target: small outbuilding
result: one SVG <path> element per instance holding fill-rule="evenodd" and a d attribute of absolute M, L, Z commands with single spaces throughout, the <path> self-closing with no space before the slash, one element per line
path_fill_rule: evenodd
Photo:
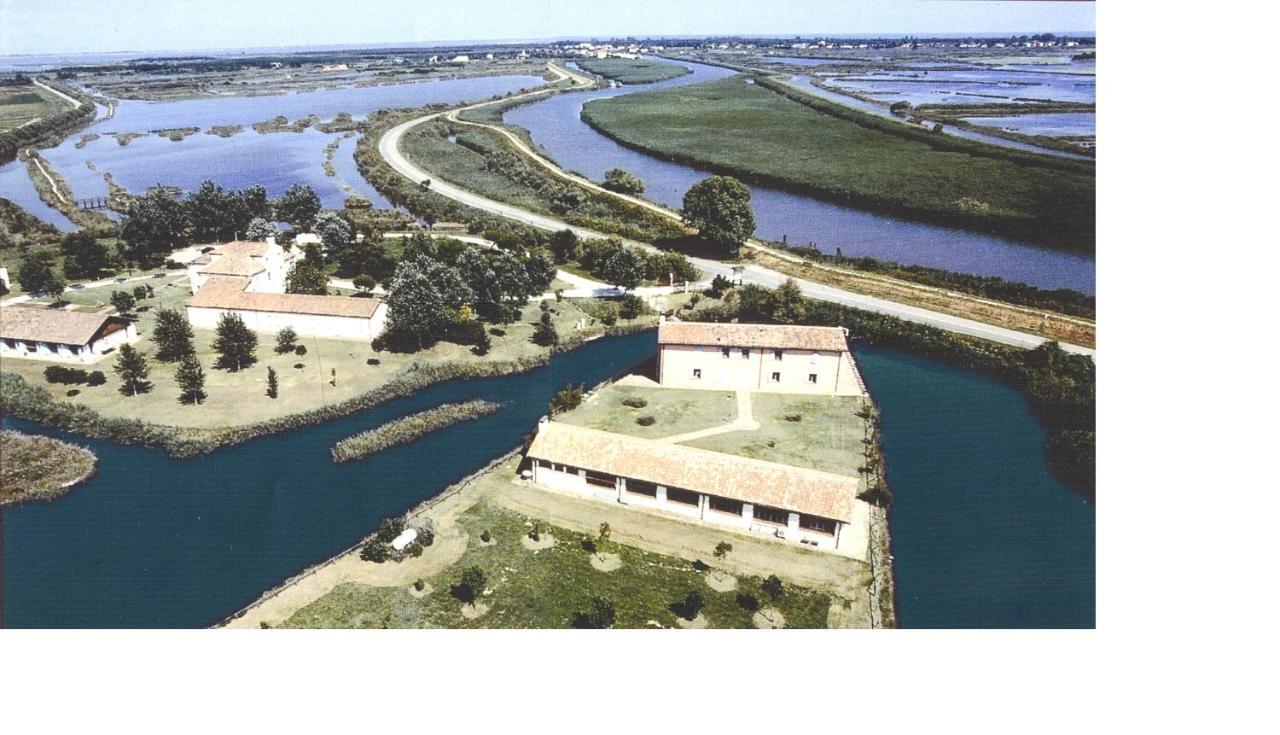
<path fill-rule="evenodd" d="M 0 358 L 24 358 L 62 362 L 85 363 L 95 362 L 121 345 L 138 341 L 137 327 L 130 321 L 120 316 L 29 306 L 0 307 Z"/>

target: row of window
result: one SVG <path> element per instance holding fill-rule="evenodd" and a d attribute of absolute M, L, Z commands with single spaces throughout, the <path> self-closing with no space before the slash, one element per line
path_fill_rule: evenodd
<path fill-rule="evenodd" d="M 774 361 L 779 361 L 783 360 L 784 354 L 784 350 L 780 349 L 772 349 Z M 738 348 L 740 357 L 747 360 L 751 354 L 751 348 Z M 734 348 L 728 347 L 721 347 L 722 358 L 730 358 Z M 812 352 L 810 356 L 810 362 L 816 362 L 820 355 L 816 352 Z"/>
<path fill-rule="evenodd" d="M 30 353 L 37 352 L 40 344 L 45 344 L 46 349 L 51 352 L 59 352 L 60 345 L 53 343 L 43 343 L 22 341 L 11 339 L 5 339 L 4 342 L 9 349 L 17 350 L 20 346 Z M 79 354 L 81 349 L 79 346 L 71 345 L 67 346 L 72 354 Z"/>
<path fill-rule="evenodd" d="M 702 378 L 703 372 L 701 368 L 692 368 L 692 379 L 699 380 Z M 770 382 L 777 383 L 781 383 L 781 373 L 776 371 L 771 373 Z M 817 384 L 818 380 L 818 374 L 814 373 L 808 373 L 808 383 L 813 384 Z"/>

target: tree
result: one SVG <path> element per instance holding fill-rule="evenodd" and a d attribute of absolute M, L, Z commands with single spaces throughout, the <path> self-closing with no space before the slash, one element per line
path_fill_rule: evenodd
<path fill-rule="evenodd" d="M 731 255 L 736 255 L 741 244 L 752 236 L 756 227 L 750 203 L 750 190 L 739 180 L 726 176 L 713 176 L 693 185 L 684 196 L 682 214 L 685 224 L 698 230 L 701 239 L 723 248 Z"/>
<path fill-rule="evenodd" d="M 550 239 L 548 246 L 556 262 L 562 263 L 576 259 L 578 254 L 579 240 L 572 230 L 566 229 L 555 232 Z"/>
<path fill-rule="evenodd" d="M 216 329 L 216 336 L 213 346 L 220 356 L 214 366 L 236 372 L 257 362 L 255 352 L 258 341 L 256 334 L 249 329 L 238 314 L 227 312 L 220 317 Z"/>
<path fill-rule="evenodd" d="M 583 399 L 584 389 L 581 384 L 575 385 L 571 384 L 564 387 L 553 396 L 549 404 L 549 414 L 554 415 L 575 409 L 580 405 Z"/>
<path fill-rule="evenodd" d="M 360 274 L 353 279 L 353 285 L 358 289 L 366 293 L 371 292 L 376 285 L 376 281 L 373 277 L 366 274 Z"/>
<path fill-rule="evenodd" d="M 606 189 L 623 194 L 636 195 L 643 193 L 645 185 L 639 178 L 620 168 L 614 167 L 605 172 L 603 185 Z"/>
<path fill-rule="evenodd" d="M 192 192 L 185 199 L 186 214 L 193 239 L 198 242 L 208 242 L 228 240 L 234 238 L 237 213 L 238 208 L 235 194 L 227 192 L 221 186 L 210 180 L 205 180 Z"/>
<path fill-rule="evenodd" d="M 171 250 L 189 244 L 187 210 L 184 204 L 162 189 L 152 189 L 142 196 L 131 199 L 120 227 L 120 237 L 125 243 L 125 253 L 129 259 L 140 267 L 150 267 L 159 264 Z"/>
<path fill-rule="evenodd" d="M 107 246 L 99 242 L 94 232 L 90 230 L 81 230 L 63 235 L 60 248 L 64 259 L 64 272 L 69 279 L 91 279 L 96 278 L 111 270 L 111 257 Z"/>
<path fill-rule="evenodd" d="M 544 249 L 538 248 L 528 252 L 524 263 L 528 281 L 528 295 L 533 296 L 543 293 L 548 289 L 556 277 L 558 270 L 554 259 L 549 252 Z"/>
<path fill-rule="evenodd" d="M 321 295 L 327 295 L 328 277 L 312 258 L 308 257 L 303 259 L 290 270 L 286 278 L 286 293 Z"/>
<path fill-rule="evenodd" d="M 278 379 L 276 371 L 272 367 L 268 367 L 266 395 L 274 400 L 278 395 Z"/>
<path fill-rule="evenodd" d="M 599 271 L 598 275 L 610 283 L 625 291 L 637 287 L 644 278 L 646 270 L 643 256 L 631 248 L 623 247 L 618 249 L 604 261 Z"/>
<path fill-rule="evenodd" d="M 612 627 L 616 621 L 616 616 L 613 604 L 609 601 L 599 597 L 593 596 L 590 600 L 590 607 L 588 611 L 576 613 L 571 622 L 572 627 L 580 629 L 606 629 Z"/>
<path fill-rule="evenodd" d="M 890 112 L 897 115 L 904 115 L 911 110 L 912 107 L 910 103 L 906 101 L 897 101 L 892 103 L 889 107 Z"/>
<path fill-rule="evenodd" d="M 707 290 L 707 294 L 713 298 L 719 298 L 733 286 L 732 282 L 727 278 L 722 275 L 717 274 L 711 281 Z"/>
<path fill-rule="evenodd" d="M 269 238 L 275 236 L 278 232 L 278 228 L 274 223 L 260 217 L 256 217 L 251 220 L 246 228 L 244 235 L 245 239 L 252 241 L 263 242 Z"/>
<path fill-rule="evenodd" d="M 277 333 L 275 351 L 278 355 L 294 351 L 297 344 L 297 333 L 290 327 L 285 327 Z"/>
<path fill-rule="evenodd" d="M 458 583 L 452 587 L 451 594 L 461 602 L 474 606 L 475 602 L 485 589 L 486 577 L 482 570 L 477 567 L 473 566 L 463 571 Z"/>
<path fill-rule="evenodd" d="M 546 347 L 553 346 L 559 343 L 559 339 L 558 332 L 555 327 L 549 311 L 544 311 L 535 327 L 531 340 L 535 344 Z"/>
<path fill-rule="evenodd" d="M 691 591 L 683 599 L 671 604 L 670 609 L 679 616 L 687 620 L 694 620 L 702 610 L 705 604 L 705 600 L 702 594 L 697 591 Z"/>
<path fill-rule="evenodd" d="M 319 198 L 311 187 L 300 184 L 294 184 L 287 189 L 275 205 L 276 218 L 280 221 L 288 222 L 296 230 L 309 230 L 321 209 L 321 203 Z"/>
<path fill-rule="evenodd" d="M 773 295 L 773 310 L 772 317 L 774 321 L 784 324 L 797 324 L 805 319 L 807 312 L 803 295 L 795 279 L 787 278 L 782 285 L 777 288 Z"/>
<path fill-rule="evenodd" d="M 152 332 L 152 336 L 157 346 L 156 359 L 165 362 L 174 362 L 194 354 L 193 331 L 184 314 L 175 309 L 163 308 L 156 311 L 156 322 Z"/>
<path fill-rule="evenodd" d="M 402 262 L 397 268 L 386 298 L 388 331 L 393 341 L 415 351 L 443 339 L 460 320 L 460 311 L 464 305 L 474 300 L 474 294 L 457 269 L 450 267 L 423 254 L 413 259 Z"/>
<path fill-rule="evenodd" d="M 146 358 L 129 344 L 125 344 L 120 347 L 113 369 L 120 377 L 122 384 L 120 389 L 121 393 L 131 396 L 135 396 L 150 390 L 151 385 L 146 379 L 150 373 Z"/>
<path fill-rule="evenodd" d="M 53 251 L 48 249 L 37 249 L 29 252 L 20 265 L 17 272 L 17 280 L 26 292 L 45 292 L 59 300 L 65 289 L 66 285 L 64 280 L 55 272 L 54 268 L 56 257 Z"/>
<path fill-rule="evenodd" d="M 474 294 L 473 303 L 477 312 L 490 322 L 509 323 L 517 317 L 520 308 L 527 303 L 532 290 L 527 270 L 520 257 L 508 252 L 472 246 L 460 253 L 454 266 Z"/>
<path fill-rule="evenodd" d="M 320 238 L 327 257 L 341 259 L 346 252 L 355 242 L 355 236 L 354 229 L 347 218 L 333 212 L 324 212 L 315 217 L 313 230 Z"/>
<path fill-rule="evenodd" d="M 637 318 L 645 309 L 645 302 L 639 297 L 633 294 L 627 294 L 620 300 L 617 313 L 619 317 L 629 320 Z"/>
<path fill-rule="evenodd" d="M 176 372 L 176 381 L 181 392 L 179 401 L 185 404 L 190 403 L 200 404 L 206 396 L 204 392 L 205 374 L 200 363 L 193 354 L 187 354 L 181 361 Z"/>
<path fill-rule="evenodd" d="M 136 304 L 136 300 L 132 293 L 117 290 L 112 292 L 110 297 L 110 301 L 118 314 L 125 314 L 131 311 Z"/>
<path fill-rule="evenodd" d="M 716 546 L 713 553 L 716 558 L 721 559 L 725 558 L 732 550 L 732 544 L 728 542 L 722 541 L 716 544 Z"/>
<path fill-rule="evenodd" d="M 771 574 L 761 583 L 761 589 L 769 595 L 771 599 L 777 600 L 782 595 L 784 587 L 782 582 L 775 574 Z"/>

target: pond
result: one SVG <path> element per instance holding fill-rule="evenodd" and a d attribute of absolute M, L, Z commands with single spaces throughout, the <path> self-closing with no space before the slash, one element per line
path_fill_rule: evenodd
<path fill-rule="evenodd" d="M 760 185 L 750 185 L 757 237 L 798 245 L 814 244 L 821 252 L 872 257 L 966 273 L 990 275 L 1047 288 L 1069 288 L 1091 294 L 1094 290 L 1094 261 L 1092 257 L 1043 249 L 1002 237 L 907 221 Z M 561 94 L 506 111 L 504 121 L 528 129 L 534 141 L 564 168 L 600 182 L 608 169 L 617 166 L 635 174 L 646 183 L 645 197 L 678 209 L 688 188 L 712 173 L 699 168 L 666 161 L 622 146 L 597 132 L 580 119 L 581 107 L 588 101 L 648 90 L 698 83 L 733 75 L 729 69 L 679 60 L 675 62 L 692 69 L 692 74 L 653 84 Z"/>
<path fill-rule="evenodd" d="M 650 332 L 596 341 L 556 357 L 544 368 L 505 378 L 449 382 L 344 419 L 227 448 L 197 460 L 174 460 L 159 451 L 79 439 L 7 417 L 4 426 L 67 438 L 91 447 L 100 457 L 100 474 L 59 501 L 13 508 L 3 515 L 3 620 L 9 627 L 205 627 L 240 609 L 276 583 L 348 547 L 375 527 L 380 518 L 406 510 L 513 447 L 534 425 L 554 391 L 570 382 L 592 385 L 655 353 L 656 337 Z M 897 498 L 891 515 L 900 617 L 905 627 L 1088 627 L 1093 625 L 1093 509 L 1047 474 L 1040 445 L 1042 433 L 1017 394 L 994 380 L 883 349 L 857 348 L 857 359 L 883 414 L 883 436 L 889 479 Z M 504 404 L 498 414 L 447 429 L 358 463 L 334 465 L 328 448 L 340 438 L 427 406 L 481 396 Z"/>

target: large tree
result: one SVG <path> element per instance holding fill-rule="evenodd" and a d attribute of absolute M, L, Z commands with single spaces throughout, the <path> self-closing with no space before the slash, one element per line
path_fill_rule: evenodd
<path fill-rule="evenodd" d="M 601 264 L 598 274 L 608 282 L 624 290 L 635 288 L 644 278 L 646 271 L 646 266 L 643 256 L 631 248 L 623 247 L 618 249 L 613 253 Z"/>
<path fill-rule="evenodd" d="M 807 312 L 803 295 L 798 285 L 794 279 L 788 277 L 785 282 L 776 289 L 773 295 L 773 320 L 783 324 L 796 324 L 803 321 Z"/>
<path fill-rule="evenodd" d="M 131 200 L 120 228 L 120 236 L 126 245 L 125 252 L 129 259 L 140 267 L 151 267 L 159 264 L 170 251 L 189 243 L 187 214 L 185 205 L 163 190 L 154 188 L 146 194 Z"/>
<path fill-rule="evenodd" d="M 239 315 L 229 312 L 223 314 L 218 321 L 213 347 L 220 354 L 215 367 L 235 372 L 247 367 L 256 362 L 255 352 L 258 341 L 256 334 L 247 327 Z"/>
<path fill-rule="evenodd" d="M 645 189 L 643 181 L 621 168 L 615 167 L 606 171 L 603 184 L 604 188 L 623 194 L 636 195 L 643 193 Z"/>
<path fill-rule="evenodd" d="M 244 238 L 251 241 L 262 242 L 266 241 L 269 237 L 273 237 L 277 235 L 278 229 L 275 223 L 261 217 L 255 217 L 249 222 L 244 234 Z"/>
<path fill-rule="evenodd" d="M 300 184 L 294 184 L 287 189 L 275 205 L 275 216 L 280 221 L 288 222 L 296 230 L 309 230 L 320 211 L 321 205 L 319 198 L 311 187 Z"/>
<path fill-rule="evenodd" d="M 286 293 L 321 295 L 327 294 L 327 287 L 328 277 L 316 263 L 314 259 L 308 257 L 303 259 L 292 268 L 286 278 Z"/>
<path fill-rule="evenodd" d="M 113 369 L 120 377 L 122 383 L 120 392 L 126 395 L 133 396 L 150 391 L 151 384 L 147 380 L 149 373 L 149 366 L 144 356 L 131 345 L 125 343 L 119 349 Z"/>
<path fill-rule="evenodd" d="M 64 273 L 70 279 L 91 279 L 99 277 L 111 270 L 111 255 L 106 245 L 99 242 L 93 230 L 80 230 L 63 236 L 61 243 L 61 251 L 64 257 Z"/>
<path fill-rule="evenodd" d="M 750 203 L 750 190 L 740 181 L 730 176 L 713 176 L 693 185 L 684 196 L 682 214 L 685 224 L 698 229 L 700 238 L 723 248 L 735 256 L 741 244 L 751 237 L 755 229 L 755 222 Z"/>
<path fill-rule="evenodd" d="M 478 313 L 486 320 L 508 323 L 516 318 L 519 308 L 526 304 L 530 293 L 531 285 L 526 268 L 520 257 L 508 252 L 472 246 L 458 256 L 455 266 L 474 294 L 473 305 Z"/>
<path fill-rule="evenodd" d="M 184 314 L 173 308 L 161 308 L 156 313 L 156 321 L 152 331 L 152 337 L 157 346 L 156 359 L 165 362 L 176 362 L 194 353 L 193 330 Z"/>
<path fill-rule="evenodd" d="M 187 354 L 180 363 L 177 369 L 175 377 L 180 390 L 179 402 L 201 404 L 206 396 L 204 389 L 206 377 L 202 367 L 196 357 L 192 354 Z"/>
<path fill-rule="evenodd" d="M 19 266 L 16 276 L 19 283 L 26 292 L 45 292 L 59 299 L 66 286 L 64 279 L 55 272 L 56 256 L 52 250 L 43 248 L 30 251 Z"/>
<path fill-rule="evenodd" d="M 420 349 L 444 338 L 459 320 L 462 307 L 474 300 L 474 294 L 458 270 L 423 255 L 399 264 L 391 283 L 386 300 L 388 307 L 388 331 L 394 340 L 413 349 Z"/>

